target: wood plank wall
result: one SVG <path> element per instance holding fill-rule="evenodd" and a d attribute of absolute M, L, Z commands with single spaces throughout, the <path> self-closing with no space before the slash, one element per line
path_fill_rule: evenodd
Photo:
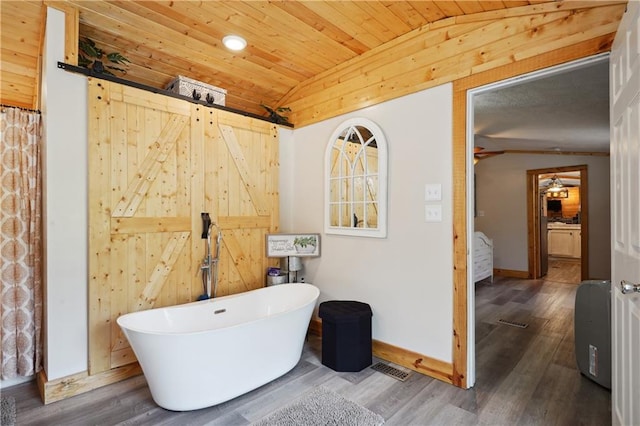
<path fill-rule="evenodd" d="M 625 8 L 624 4 L 608 2 L 595 3 L 598 7 L 582 10 L 580 2 L 555 2 L 476 14 L 446 19 L 413 31 L 306 81 L 291 91 L 279 104 L 293 108 L 289 118 L 297 128 L 385 101 L 493 69 L 567 47 L 579 47 L 582 42 L 593 39 L 607 46 L 613 38 Z"/>
<path fill-rule="evenodd" d="M 571 187 L 567 188 L 569 197 L 565 199 L 560 199 L 562 206 L 562 217 L 569 219 L 573 218 L 580 210 L 580 187 Z"/>

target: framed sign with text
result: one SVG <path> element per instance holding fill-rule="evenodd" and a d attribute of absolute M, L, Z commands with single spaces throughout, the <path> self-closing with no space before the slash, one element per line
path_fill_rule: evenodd
<path fill-rule="evenodd" d="M 320 234 L 267 234 L 266 239 L 266 251 L 267 257 L 287 257 L 291 256 L 306 257 L 315 257 L 320 255 Z"/>

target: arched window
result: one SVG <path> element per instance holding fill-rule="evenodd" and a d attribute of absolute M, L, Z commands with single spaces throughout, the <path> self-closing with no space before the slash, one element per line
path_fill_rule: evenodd
<path fill-rule="evenodd" d="M 370 120 L 362 118 L 354 118 L 342 123 L 331 136 L 325 154 L 325 233 L 382 238 L 386 237 L 387 197 L 387 150 L 386 141 L 380 128 Z"/>

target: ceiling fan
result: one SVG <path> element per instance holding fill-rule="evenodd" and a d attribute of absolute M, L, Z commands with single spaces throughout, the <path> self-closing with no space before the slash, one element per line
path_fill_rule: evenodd
<path fill-rule="evenodd" d="M 490 151 L 485 151 L 483 147 L 476 146 L 475 148 L 474 146 L 474 164 L 475 164 L 482 159 L 484 159 L 493 156 L 494 156 L 506 153 L 505 152 L 504 150 Z"/>

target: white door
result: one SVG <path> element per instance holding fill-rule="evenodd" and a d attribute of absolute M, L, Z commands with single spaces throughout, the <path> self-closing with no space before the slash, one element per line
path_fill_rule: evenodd
<path fill-rule="evenodd" d="M 611 82 L 611 167 L 612 245 L 612 424 L 617 425 L 640 425 L 640 50 L 640 2 L 630 1 L 617 33 L 612 49 L 610 70 Z"/>

